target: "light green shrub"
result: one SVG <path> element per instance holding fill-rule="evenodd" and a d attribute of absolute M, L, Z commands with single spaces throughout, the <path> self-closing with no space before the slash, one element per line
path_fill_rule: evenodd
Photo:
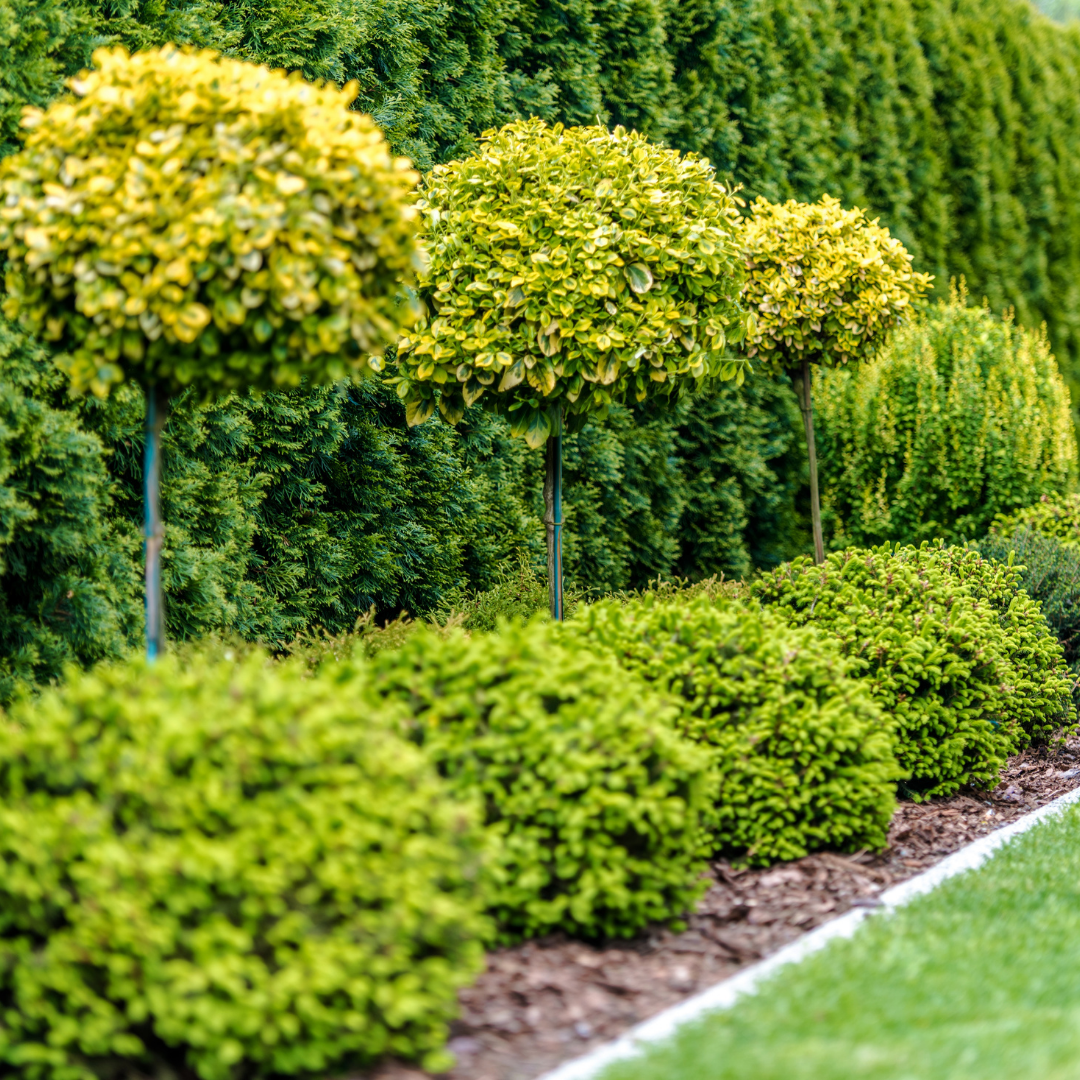
<path fill-rule="evenodd" d="M 820 567 L 804 556 L 755 581 L 753 593 L 795 625 L 812 625 L 836 635 L 845 654 L 857 662 L 854 670 L 868 679 L 879 705 L 895 727 L 898 760 L 910 777 L 906 786 L 919 798 L 950 794 L 965 784 L 992 786 L 1007 755 L 1073 720 L 1063 656 L 1034 601 L 1019 589 L 1017 569 L 1001 566 L 963 549 L 882 546 L 874 550 L 852 549 L 831 553 Z"/>
<path fill-rule="evenodd" d="M 611 651 L 623 667 L 640 675 L 679 704 L 679 732 L 713 751 L 720 776 L 715 841 L 719 850 L 758 862 L 797 858 L 819 848 L 878 848 L 884 845 L 899 773 L 888 727 L 864 682 L 850 674 L 854 665 L 828 635 L 809 628 L 790 628 L 775 614 L 752 604 L 670 592 L 666 595 L 648 594 L 623 604 L 613 599 L 584 607 L 565 627 L 569 638 Z"/>
<path fill-rule="evenodd" d="M 194 661 L 184 670 L 171 658 L 96 669 L 13 709 L 0 725 L 0 936 L 0 1061 L 5 1075 L 33 1080 L 83 1080 L 180 1068 L 204 1080 L 233 1080 L 260 1075 L 321 1076 L 362 1065 L 387 1052 L 441 1068 L 447 1021 L 456 1011 L 456 990 L 480 970 L 485 922 L 477 909 L 478 835 L 470 810 L 452 799 L 421 753 L 392 732 L 379 701 L 340 669 L 312 679 L 296 664 L 274 667 L 257 651 L 238 663 Z"/>
<path fill-rule="evenodd" d="M 1027 528 L 1041 535 L 1055 539 L 1065 546 L 1080 551 L 1080 494 L 1053 494 L 1043 495 L 1038 502 L 1010 514 L 997 515 L 989 531 L 1000 536 L 1008 536 L 1018 529 Z"/>
<path fill-rule="evenodd" d="M 717 787 L 707 754 L 674 733 L 674 711 L 637 676 L 621 670 L 611 658 L 561 644 L 554 623 L 536 622 L 525 625 L 504 622 L 495 634 L 416 632 L 399 649 L 382 651 L 371 660 L 376 690 L 411 710 L 410 738 L 423 746 L 462 797 L 480 797 L 498 852 L 490 903 L 505 938 L 559 929 L 589 937 L 631 936 L 650 922 L 676 920 L 700 896 L 704 886 L 700 874 L 709 843 L 704 827 Z"/>
<path fill-rule="evenodd" d="M 864 367 L 828 372 L 820 381 L 815 398 L 823 481 L 822 501 L 837 547 L 847 544 L 870 545 L 886 541 L 913 543 L 940 537 L 952 543 L 982 536 L 995 518 L 1076 483 L 1077 451 L 1069 395 L 1043 331 L 1026 330 L 981 308 L 967 307 L 962 293 L 954 292 L 949 302 L 930 307 L 896 330 L 878 359 Z"/>

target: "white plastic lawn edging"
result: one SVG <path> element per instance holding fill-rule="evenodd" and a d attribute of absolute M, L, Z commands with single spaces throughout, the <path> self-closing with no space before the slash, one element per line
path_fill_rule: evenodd
<path fill-rule="evenodd" d="M 819 950 L 834 939 L 851 937 L 862 921 L 872 914 L 893 910 L 930 891 L 949 878 L 978 867 L 996 850 L 1042 821 L 1059 813 L 1071 804 L 1080 802 L 1079 787 L 1012 823 L 974 841 L 926 871 L 882 893 L 877 906 L 855 908 L 815 929 L 767 958 L 636 1026 L 615 1040 L 542 1076 L 538 1080 L 591 1080 L 613 1063 L 640 1055 L 648 1046 L 668 1039 L 681 1027 L 705 1014 L 731 1008 L 740 997 L 754 993 L 765 979 L 781 968 L 800 961 Z"/>

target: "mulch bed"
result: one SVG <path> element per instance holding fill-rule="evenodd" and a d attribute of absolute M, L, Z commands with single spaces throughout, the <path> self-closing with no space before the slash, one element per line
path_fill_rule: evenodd
<path fill-rule="evenodd" d="M 713 883 L 681 934 L 660 928 L 639 938 L 595 946 L 556 935 L 490 953 L 487 970 L 473 986 L 461 992 L 462 1017 L 455 1022 L 450 1047 L 459 1062 L 444 1080 L 532 1080 L 553 1067 L 621 1034 L 635 1024 L 755 962 L 830 919 L 858 905 L 875 906 L 878 893 L 926 869 L 963 846 L 1080 785 L 1080 738 L 1071 737 L 1062 749 L 1032 749 L 1011 759 L 1000 785 L 991 793 L 971 791 L 922 804 L 901 801 L 893 819 L 885 852 L 850 855 L 820 853 L 762 870 L 737 869 L 721 860 L 711 866 Z M 371 1080 L 421 1080 L 429 1074 L 390 1064 L 377 1072 Z"/>

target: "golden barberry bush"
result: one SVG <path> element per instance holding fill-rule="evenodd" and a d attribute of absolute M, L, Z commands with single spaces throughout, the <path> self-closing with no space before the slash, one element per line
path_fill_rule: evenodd
<path fill-rule="evenodd" d="M 725 344 L 741 337 L 745 324 L 738 300 L 743 274 L 739 252 L 737 200 L 704 159 L 663 148 L 624 128 L 550 126 L 534 118 L 487 133 L 475 156 L 435 167 L 426 179 L 421 201 L 431 262 L 419 285 L 428 316 L 399 344 L 397 385 L 412 424 L 424 421 L 438 405 L 444 418 L 454 424 L 474 401 L 509 413 L 513 432 L 540 446 L 550 431 L 551 405 L 562 405 L 572 418 L 604 413 L 611 403 L 671 392 L 677 380 L 740 376 L 746 361 L 725 355 Z"/>
<path fill-rule="evenodd" d="M 121 49 L 96 51 L 93 69 L 70 81 L 71 94 L 46 108 L 25 110 L 26 146 L 0 164 L 0 247 L 8 256 L 4 313 L 61 347 L 75 387 L 103 394 L 126 377 L 173 391 L 196 383 L 208 392 L 244 386 L 268 387 L 337 379 L 367 366 L 367 356 L 394 341 L 412 310 L 395 296 L 420 265 L 412 191 L 418 178 L 405 159 L 395 159 L 371 117 L 348 109 L 357 87 L 319 86 L 247 63 L 167 47 L 130 56 Z"/>

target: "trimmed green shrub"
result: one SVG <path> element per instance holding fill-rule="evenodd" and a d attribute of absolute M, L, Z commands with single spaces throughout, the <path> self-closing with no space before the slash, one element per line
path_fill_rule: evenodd
<path fill-rule="evenodd" d="M 1007 537 L 1020 528 L 1028 528 L 1041 535 L 1058 540 L 1063 546 L 1080 550 L 1080 493 L 1042 495 L 1038 502 L 1010 514 L 997 516 L 991 527 L 991 533 Z"/>
<path fill-rule="evenodd" d="M 850 674 L 857 665 L 843 657 L 838 643 L 813 628 L 790 628 L 777 615 L 754 604 L 718 601 L 706 595 L 666 597 L 651 593 L 624 603 L 614 600 L 584 606 L 564 629 L 570 640 L 610 651 L 625 669 L 642 676 L 679 705 L 678 731 L 713 751 L 720 776 L 715 841 L 719 850 L 759 863 L 798 858 L 816 850 L 884 847 L 894 804 L 895 781 L 902 775 L 896 763 L 890 732 L 864 681 Z"/>
<path fill-rule="evenodd" d="M 260 1075 L 322 1075 L 363 1065 L 386 1053 L 417 1059 L 435 1070 L 450 1063 L 442 1048 L 458 989 L 480 971 L 486 922 L 477 907 L 480 835 L 471 810 L 451 798 L 423 755 L 393 732 L 384 706 L 353 675 L 336 668 L 309 678 L 297 663 L 275 666 L 256 651 L 240 662 L 196 660 L 182 670 L 173 657 L 69 673 L 66 685 L 16 706 L 0 725 L 0 994 L 5 1020 L 0 1035 L 0 1061 L 9 1077 L 87 1080 L 121 1071 L 188 1072 L 204 1080 L 231 1080 Z"/>
<path fill-rule="evenodd" d="M 868 678 L 879 705 L 895 727 L 898 760 L 910 777 L 906 785 L 917 799 L 953 793 L 963 784 L 991 786 L 1008 754 L 1074 721 L 1063 657 L 1037 606 L 1018 586 L 1018 570 L 981 558 L 976 551 L 923 545 L 919 548 L 884 545 L 872 550 L 851 549 L 831 553 L 820 567 L 801 557 L 754 582 L 753 593 L 794 625 L 813 625 L 838 637 L 843 652 L 857 663 L 852 670 Z"/>
<path fill-rule="evenodd" d="M 972 544 L 984 557 L 1007 563 L 1014 561 L 1019 572 L 1018 583 L 1039 605 L 1044 617 L 1061 644 L 1065 660 L 1071 670 L 1076 671 L 1080 660 L 1080 551 L 1052 537 L 1043 535 L 1029 527 L 1021 527 L 1011 535 L 994 532 Z"/>
<path fill-rule="evenodd" d="M 650 922 L 676 920 L 703 892 L 701 873 L 709 845 L 705 826 L 717 784 L 706 753 L 674 733 L 675 710 L 609 657 L 561 644 L 554 624 L 535 621 L 527 625 L 503 623 L 496 634 L 439 633 L 424 629 L 410 636 L 400 649 L 381 651 L 371 661 L 377 691 L 411 711 L 407 734 L 423 747 L 462 798 L 480 797 L 497 852 L 490 904 L 505 939 L 560 930 L 593 938 L 632 936 Z"/>
<path fill-rule="evenodd" d="M 863 368 L 825 373 L 815 395 L 823 478 L 822 501 L 836 544 L 870 545 L 888 540 L 911 544 L 939 537 L 956 543 L 983 535 L 996 516 L 1029 505 L 1043 495 L 1071 487 L 1077 479 L 1077 448 L 1068 392 L 1043 332 L 1026 331 L 982 308 L 967 307 L 965 293 L 954 291 L 948 303 L 930 306 L 894 333 L 878 359 Z"/>
<path fill-rule="evenodd" d="M 1006 716 L 1018 731 L 1017 750 L 1032 743 L 1045 744 L 1054 733 L 1075 724 L 1076 712 L 1065 695 L 1069 687 L 1063 651 L 1037 602 L 1023 588 L 1020 567 L 982 556 L 978 551 L 955 546 L 938 546 L 938 561 L 941 569 L 954 580 L 963 584 L 977 603 L 989 603 L 1003 636 L 995 643 L 1000 650 L 1003 662 L 1000 671 L 1003 685 L 1008 694 Z"/>

